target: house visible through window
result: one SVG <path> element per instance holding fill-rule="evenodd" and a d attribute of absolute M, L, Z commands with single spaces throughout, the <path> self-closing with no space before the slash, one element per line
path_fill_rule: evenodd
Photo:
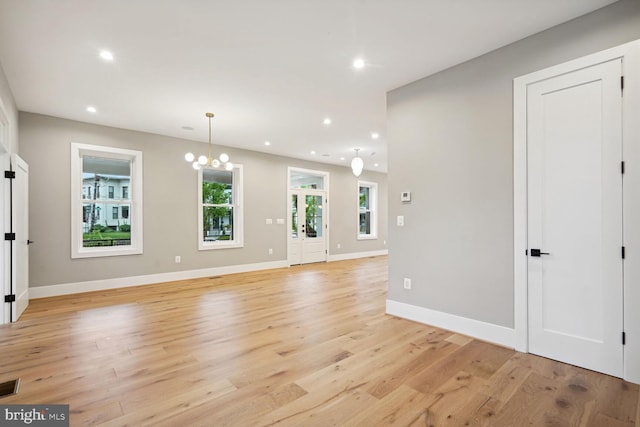
<path fill-rule="evenodd" d="M 243 246 L 242 231 L 242 205 L 241 201 L 242 169 L 241 165 L 234 165 L 234 169 L 230 171 L 211 168 L 203 168 L 198 171 L 199 190 L 199 250 L 235 247 Z"/>
<path fill-rule="evenodd" d="M 358 181 L 358 198 L 359 202 L 358 217 L 358 239 L 373 239 L 377 238 L 377 192 L 378 184 L 372 182 Z"/>
<path fill-rule="evenodd" d="M 80 197 L 72 200 L 72 258 L 135 254 L 142 253 L 142 153 L 138 151 L 78 144 L 73 143 L 72 148 L 72 183 Z M 117 200 L 116 195 L 121 192 L 122 198 Z M 128 193 L 130 188 L 135 188 L 133 194 Z M 83 214 L 75 216 L 76 212 Z"/>

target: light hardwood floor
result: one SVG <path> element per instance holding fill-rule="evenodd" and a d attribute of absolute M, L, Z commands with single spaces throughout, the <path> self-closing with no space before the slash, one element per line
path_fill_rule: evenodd
<path fill-rule="evenodd" d="M 0 382 L 19 377 L 22 382 L 20 394 L 0 399 L 0 404 L 19 403 L 70 404 L 72 425 L 235 426 L 373 426 L 390 424 L 404 426 L 639 426 L 640 413 L 639 386 L 616 378 L 496 346 L 447 331 L 386 315 L 387 257 L 372 258 L 192 280 L 34 300 L 18 323 L 0 326 Z"/>

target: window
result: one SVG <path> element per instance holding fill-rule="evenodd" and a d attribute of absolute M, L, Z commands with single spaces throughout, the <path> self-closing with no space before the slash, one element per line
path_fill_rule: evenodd
<path fill-rule="evenodd" d="M 138 151 L 71 143 L 71 171 L 72 193 L 79 196 L 72 199 L 72 258 L 141 254 L 142 252 L 142 152 Z M 122 199 L 116 199 L 116 188 L 122 188 Z"/>
<path fill-rule="evenodd" d="M 358 196 L 359 200 L 358 217 L 358 239 L 377 239 L 377 192 L 378 184 L 372 182 L 358 181 Z"/>
<path fill-rule="evenodd" d="M 198 171 L 199 229 L 199 250 L 239 247 L 243 247 L 242 224 L 242 165 L 235 165 L 232 171 L 222 170 L 211 168 L 203 168 Z"/>

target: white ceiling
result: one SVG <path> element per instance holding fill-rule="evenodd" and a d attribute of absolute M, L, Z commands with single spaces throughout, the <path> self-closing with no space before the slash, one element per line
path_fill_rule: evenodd
<path fill-rule="evenodd" d="M 0 59 L 19 110 L 207 142 L 207 111 L 214 112 L 213 133 L 214 143 L 346 166 L 358 146 L 367 169 L 386 171 L 385 104 L 388 91 L 614 2 L 610 0 L 199 0 L 0 0 Z M 98 57 L 101 49 L 112 51 L 116 59 L 109 64 Z M 355 70 L 351 63 L 359 56 L 368 64 L 361 70 Z M 327 115 L 334 121 L 328 127 L 322 123 Z M 99 112 L 91 114 L 85 110 L 93 104 Z M 373 141 L 371 132 L 380 132 L 381 138 Z"/>

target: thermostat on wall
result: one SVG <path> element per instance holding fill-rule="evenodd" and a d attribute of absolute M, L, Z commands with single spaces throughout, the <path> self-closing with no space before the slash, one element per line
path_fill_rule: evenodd
<path fill-rule="evenodd" d="M 404 202 L 410 202 L 411 200 L 411 192 L 401 192 L 401 201 Z"/>

